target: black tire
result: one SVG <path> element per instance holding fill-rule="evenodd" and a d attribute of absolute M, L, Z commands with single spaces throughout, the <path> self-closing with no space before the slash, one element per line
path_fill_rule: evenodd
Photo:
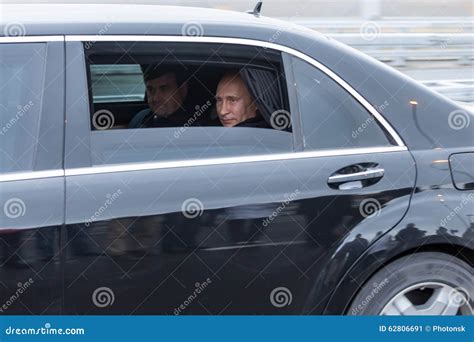
<path fill-rule="evenodd" d="M 435 284 L 445 284 L 447 289 L 450 287 L 455 288 L 456 300 L 464 301 L 457 314 L 463 314 L 472 315 L 474 292 L 474 273 L 472 267 L 458 258 L 446 254 L 434 252 L 421 252 L 400 258 L 381 269 L 366 282 L 354 299 L 347 313 L 349 315 L 380 315 L 385 307 L 385 313 L 394 311 L 386 311 L 393 307 L 387 305 L 405 290 L 413 288 L 405 298 L 415 298 L 414 303 L 423 304 L 424 298 L 428 298 L 430 289 L 423 286 L 417 289 L 416 284 Z M 461 292 L 465 296 L 458 296 Z"/>

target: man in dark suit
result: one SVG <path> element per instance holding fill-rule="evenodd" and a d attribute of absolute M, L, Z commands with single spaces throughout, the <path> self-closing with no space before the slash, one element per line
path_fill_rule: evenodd
<path fill-rule="evenodd" d="M 181 127 L 189 120 L 190 114 L 189 106 L 186 100 L 188 96 L 188 83 L 185 72 L 177 67 L 172 68 L 168 67 L 165 68 L 153 65 L 142 67 L 146 89 L 146 98 L 149 108 L 142 110 L 133 117 L 129 124 L 128 128 L 161 127 Z"/>
<path fill-rule="evenodd" d="M 268 124 L 259 113 L 256 103 L 238 72 L 229 72 L 224 75 L 219 82 L 216 93 L 216 108 L 219 119 L 221 123 L 224 127 L 247 127 L 270 128 Z"/>

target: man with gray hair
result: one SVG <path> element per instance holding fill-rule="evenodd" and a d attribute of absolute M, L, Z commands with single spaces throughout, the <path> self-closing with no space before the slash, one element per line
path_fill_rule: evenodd
<path fill-rule="evenodd" d="M 246 85 L 238 71 L 232 71 L 224 74 L 217 86 L 216 97 L 216 108 L 219 119 L 221 123 L 224 127 L 245 127 L 268 128 L 270 127 L 260 114 L 257 107 L 257 103 L 250 93 Z"/>

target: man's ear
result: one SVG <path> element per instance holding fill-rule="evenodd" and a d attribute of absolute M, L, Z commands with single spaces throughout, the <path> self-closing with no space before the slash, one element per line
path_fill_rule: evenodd
<path fill-rule="evenodd" d="M 179 89 L 179 90 L 181 93 L 183 97 L 183 98 L 187 98 L 186 97 L 188 93 L 188 81 L 186 81 L 182 83 Z"/>
<path fill-rule="evenodd" d="M 256 101 L 252 99 L 252 101 L 249 107 L 251 108 L 251 109 L 254 113 L 256 115 L 258 111 L 258 106 Z"/>

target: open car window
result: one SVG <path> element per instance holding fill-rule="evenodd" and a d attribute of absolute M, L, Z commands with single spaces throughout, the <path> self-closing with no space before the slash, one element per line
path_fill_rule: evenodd
<path fill-rule="evenodd" d="M 89 86 L 91 142 L 91 158 L 94 165 L 240 156 L 292 152 L 294 145 L 285 76 L 280 52 L 256 47 L 227 44 L 200 43 L 122 42 L 99 42 L 92 44 L 84 43 Z M 234 73 L 241 79 L 257 110 L 255 117 L 247 119 L 233 127 L 226 127 L 218 114 L 220 100 L 216 95 L 219 83 L 225 76 Z M 155 93 L 159 92 L 168 93 L 168 97 L 153 97 Z M 173 80 L 162 83 L 172 74 Z M 178 93 L 186 88 L 185 96 Z M 175 87 L 170 90 L 170 81 Z"/>

